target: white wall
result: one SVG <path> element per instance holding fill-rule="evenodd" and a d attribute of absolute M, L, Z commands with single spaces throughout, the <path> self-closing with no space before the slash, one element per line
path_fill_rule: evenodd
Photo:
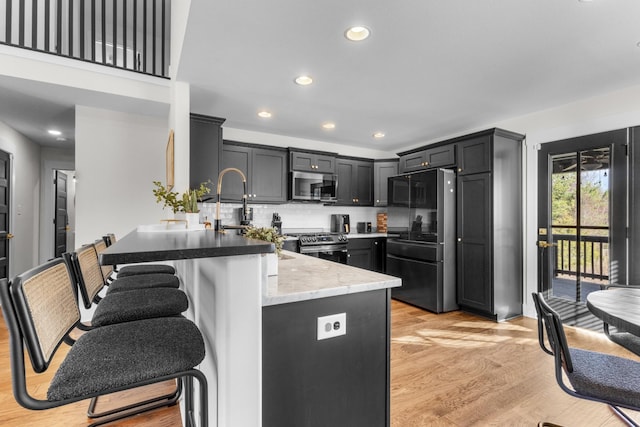
<path fill-rule="evenodd" d="M 0 122 L 0 149 L 13 155 L 12 191 L 11 202 L 12 206 L 10 232 L 15 236 L 10 242 L 10 251 L 9 278 L 30 269 L 38 264 L 38 223 L 40 207 L 39 201 L 40 187 L 40 147 L 2 122 Z"/>
<path fill-rule="evenodd" d="M 159 180 L 165 183 L 165 152 L 168 134 L 168 117 L 161 118 L 130 114 L 81 106 L 76 106 L 76 223 L 76 245 L 91 242 L 110 232 L 121 238 L 141 224 L 156 223 L 165 216 L 152 194 L 152 181 Z"/>

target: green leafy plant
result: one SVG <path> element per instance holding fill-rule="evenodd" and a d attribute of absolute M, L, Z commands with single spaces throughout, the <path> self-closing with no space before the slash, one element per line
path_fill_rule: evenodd
<path fill-rule="evenodd" d="M 153 181 L 153 183 L 156 188 L 153 189 L 153 194 L 156 198 L 156 203 L 163 203 L 163 208 L 168 207 L 175 213 L 179 212 L 194 213 L 198 213 L 199 211 L 197 203 L 204 195 L 210 193 L 210 190 L 206 183 L 201 183 L 199 188 L 194 190 L 188 190 L 181 195 L 177 192 L 172 192 L 159 181 Z"/>
<path fill-rule="evenodd" d="M 285 240 L 284 236 L 278 234 L 277 230 L 272 227 L 248 227 L 245 233 L 245 237 L 250 238 L 266 241 L 275 244 L 276 254 L 280 255 L 282 250 L 284 240 Z"/>

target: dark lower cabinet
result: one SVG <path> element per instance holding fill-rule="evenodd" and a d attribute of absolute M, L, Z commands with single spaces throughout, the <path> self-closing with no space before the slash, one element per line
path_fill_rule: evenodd
<path fill-rule="evenodd" d="M 389 427 L 390 353 L 390 302 L 389 291 L 385 289 L 340 296 L 331 297 L 272 306 L 263 307 L 263 354 L 262 358 L 263 382 L 263 427 Z M 346 313 L 346 335 L 317 341 L 317 318 L 338 313 Z"/>
<path fill-rule="evenodd" d="M 353 238 L 348 241 L 347 245 L 348 253 L 347 264 L 352 266 L 379 272 L 384 272 L 385 268 L 386 248 L 385 249 L 386 238 Z"/>

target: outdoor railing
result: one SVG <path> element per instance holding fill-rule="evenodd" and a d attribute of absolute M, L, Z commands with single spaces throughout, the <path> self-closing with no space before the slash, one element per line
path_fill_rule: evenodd
<path fill-rule="evenodd" d="M 4 24 L 4 31 L 0 31 L 0 44 L 3 44 L 80 60 L 161 77 L 167 77 L 170 51 L 168 40 L 170 28 L 170 0 L 3 0 L 4 8 L 0 7 L 0 26 Z"/>
<path fill-rule="evenodd" d="M 556 253 L 554 265 L 554 278 L 560 274 L 564 274 L 572 276 L 577 276 L 579 271 L 580 277 L 606 281 L 609 279 L 609 240 L 608 236 L 581 235 L 578 243 L 576 235 L 568 234 L 553 234 L 553 241 L 556 245 Z M 583 230 L 609 230 L 605 227 L 582 227 Z M 580 256 L 578 260 L 578 244 L 580 244 Z M 573 228 L 565 226 L 558 226 L 558 228 Z"/>

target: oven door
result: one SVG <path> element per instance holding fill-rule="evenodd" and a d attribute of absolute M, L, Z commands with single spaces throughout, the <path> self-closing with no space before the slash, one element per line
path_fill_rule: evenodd
<path fill-rule="evenodd" d="M 318 258 L 340 263 L 347 264 L 348 254 L 347 250 L 346 245 L 318 245 L 314 246 L 300 246 L 300 253 Z"/>

